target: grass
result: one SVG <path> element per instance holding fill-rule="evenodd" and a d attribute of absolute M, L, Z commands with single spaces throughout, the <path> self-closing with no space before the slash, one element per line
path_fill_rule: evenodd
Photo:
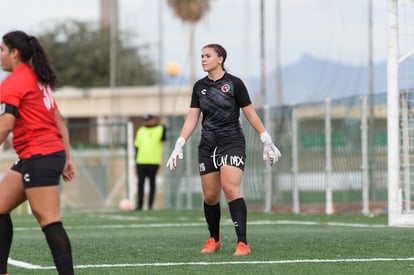
<path fill-rule="evenodd" d="M 114 274 L 118 275 L 141 274 L 340 274 L 412 274 L 414 270 L 414 228 L 393 228 L 386 226 L 386 217 L 382 215 L 373 217 L 354 215 L 306 215 L 248 213 L 248 239 L 253 253 L 246 257 L 232 257 L 236 243 L 236 237 L 227 210 L 223 210 L 221 234 L 222 238 L 222 249 L 213 255 L 200 255 L 201 248 L 208 235 L 202 211 L 172 211 L 164 210 L 144 212 L 78 213 L 64 213 L 63 221 L 71 240 L 76 274 Z M 9 266 L 9 274 L 56 274 L 49 250 L 43 235 L 32 215 L 14 214 L 13 219 L 15 231 Z"/>

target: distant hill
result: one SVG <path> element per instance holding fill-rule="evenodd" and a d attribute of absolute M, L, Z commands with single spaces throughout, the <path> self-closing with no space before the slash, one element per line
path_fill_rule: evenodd
<path fill-rule="evenodd" d="M 364 66 L 358 66 L 340 63 L 316 58 L 309 55 L 305 55 L 295 63 L 282 68 L 283 96 L 283 104 L 296 104 L 308 102 L 322 101 L 328 98 L 332 99 L 356 95 L 360 95 L 369 94 L 369 76 L 368 65 Z M 374 64 L 374 76 L 373 81 L 374 93 L 382 93 L 386 92 L 386 62 Z M 268 73 L 266 86 L 267 88 L 267 101 L 271 106 L 276 105 L 275 77 L 275 72 Z M 253 97 L 260 89 L 260 77 L 255 77 L 250 80 L 250 91 Z"/>

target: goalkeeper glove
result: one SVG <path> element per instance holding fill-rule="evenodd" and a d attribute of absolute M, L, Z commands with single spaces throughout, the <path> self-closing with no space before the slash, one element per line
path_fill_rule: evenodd
<path fill-rule="evenodd" d="M 264 146 L 263 156 L 263 160 L 267 162 L 271 165 L 278 161 L 278 158 L 281 157 L 281 153 L 279 149 L 273 144 L 272 139 L 268 132 L 266 131 L 260 134 L 260 138 Z"/>
<path fill-rule="evenodd" d="M 167 166 L 170 170 L 174 170 L 176 168 L 177 164 L 177 158 L 182 159 L 183 159 L 183 147 L 186 141 L 185 140 L 183 137 L 179 137 L 176 142 L 175 147 L 169 158 L 167 162 Z"/>

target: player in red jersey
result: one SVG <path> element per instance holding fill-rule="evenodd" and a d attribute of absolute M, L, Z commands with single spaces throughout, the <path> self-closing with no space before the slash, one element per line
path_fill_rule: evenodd
<path fill-rule="evenodd" d="M 29 202 L 33 213 L 44 233 L 59 274 L 74 274 L 71 243 L 61 221 L 59 183 L 61 175 L 65 181 L 70 181 L 75 175 L 74 167 L 70 157 L 68 132 L 52 94 L 57 82 L 56 76 L 41 45 L 36 38 L 21 31 L 13 31 L 3 35 L 0 47 L 0 63 L 3 70 L 10 73 L 0 84 L 0 145 L 6 140 L 11 131 L 13 135 L 13 146 L 19 158 L 5 174 L 0 183 L 0 274 L 7 274 L 7 265 L 13 234 L 13 227 L 10 212 L 25 201 Z"/>

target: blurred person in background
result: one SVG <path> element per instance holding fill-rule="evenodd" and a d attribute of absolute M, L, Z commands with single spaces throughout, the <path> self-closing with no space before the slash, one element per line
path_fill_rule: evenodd
<path fill-rule="evenodd" d="M 247 240 L 247 207 L 240 190 L 246 158 L 245 138 L 241 126 L 239 118 L 241 109 L 252 127 L 257 131 L 264 146 L 263 157 L 271 166 L 281 155 L 279 149 L 274 145 L 270 136 L 253 107 L 247 90 L 242 80 L 226 72 L 224 65 L 227 55 L 226 51 L 220 44 L 208 44 L 202 48 L 201 63 L 203 69 L 208 75 L 194 83 L 190 108 L 175 147 L 167 163 L 167 167 L 173 170 L 177 164 L 177 159 L 183 159 L 183 146 L 195 129 L 202 112 L 202 127 L 201 138 L 198 148 L 198 163 L 204 199 L 204 214 L 211 237 L 206 241 L 201 251 L 202 255 L 216 252 L 221 247 L 220 228 L 221 209 L 219 204 L 222 190 L 228 205 L 237 237 L 236 251 L 233 256 L 245 256 L 251 253 Z"/>
<path fill-rule="evenodd" d="M 13 145 L 18 157 L 10 169 L 4 175 L 0 183 L 0 274 L 7 274 L 7 264 L 13 237 L 13 228 L 10 212 L 18 206 L 27 200 L 36 219 L 42 229 L 54 260 L 58 273 L 68 275 L 74 274 L 71 243 L 61 221 L 60 210 L 60 176 L 65 181 L 71 181 L 76 174 L 70 156 L 68 131 L 51 92 L 56 88 L 57 80 L 56 75 L 50 64 L 46 54 L 36 38 L 21 31 L 13 31 L 3 35 L 0 47 L 0 63 L 3 70 L 11 73 L 0 83 L 0 145 L 4 142 L 11 131 L 13 135 Z"/>
<path fill-rule="evenodd" d="M 142 210 L 143 207 L 145 181 L 147 177 L 149 181 L 148 210 L 152 210 L 154 202 L 156 190 L 156 176 L 162 160 L 162 151 L 163 143 L 166 139 L 166 129 L 165 125 L 160 125 L 158 122 L 158 118 L 150 114 L 146 114 L 144 117 L 144 125 L 139 128 L 136 133 L 134 144 L 136 148 L 136 170 L 138 179 L 137 200 L 136 210 Z"/>

